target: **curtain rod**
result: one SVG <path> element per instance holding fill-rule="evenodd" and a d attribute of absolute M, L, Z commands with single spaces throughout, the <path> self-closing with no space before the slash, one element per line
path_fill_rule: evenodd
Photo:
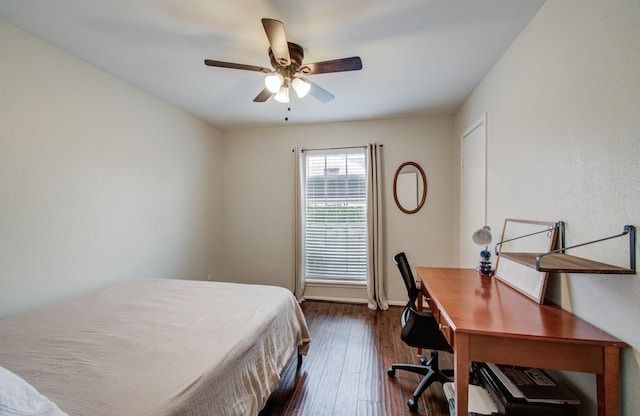
<path fill-rule="evenodd" d="M 351 149 L 366 148 L 369 146 L 365 145 L 361 145 L 363 146 L 349 146 L 341 147 L 323 148 L 305 149 L 301 149 L 301 152 L 310 151 L 317 151 L 334 150 Z M 382 143 L 379 147 L 383 147 Z"/>

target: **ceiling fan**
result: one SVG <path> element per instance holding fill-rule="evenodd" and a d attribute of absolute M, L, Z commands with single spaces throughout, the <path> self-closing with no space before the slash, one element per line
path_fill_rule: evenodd
<path fill-rule="evenodd" d="M 205 59 L 204 63 L 208 66 L 255 71 L 268 74 L 265 79 L 265 88 L 254 98 L 253 102 L 265 102 L 275 94 L 274 100 L 288 104 L 290 88 L 293 88 L 299 98 L 304 97 L 308 93 L 323 102 L 332 101 L 334 95 L 300 75 L 311 75 L 358 70 L 362 69 L 362 62 L 358 56 L 308 64 L 303 64 L 304 52 L 302 47 L 294 43 L 287 41 L 283 22 L 273 19 L 263 18 L 262 23 L 270 45 L 268 53 L 273 69 L 263 67 Z"/>

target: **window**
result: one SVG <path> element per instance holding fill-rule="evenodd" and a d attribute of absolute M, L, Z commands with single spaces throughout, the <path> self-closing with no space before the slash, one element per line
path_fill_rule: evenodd
<path fill-rule="evenodd" d="M 305 279 L 337 280 L 344 281 L 366 281 L 367 275 L 367 200 L 365 148 L 347 150 L 343 149 L 337 153 L 329 151 L 312 151 L 308 150 L 304 152 L 304 164 L 305 172 L 303 198 L 303 255 Z"/>

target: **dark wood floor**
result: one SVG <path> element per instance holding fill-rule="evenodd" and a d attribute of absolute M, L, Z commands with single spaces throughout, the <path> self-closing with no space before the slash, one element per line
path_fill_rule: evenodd
<path fill-rule="evenodd" d="M 309 352 L 298 371 L 293 363 L 286 369 L 277 390 L 260 416 L 277 415 L 299 415 L 312 416 L 329 415 L 342 416 L 387 415 L 391 416 L 412 415 L 449 416 L 448 410 L 440 384 L 433 384 L 420 399 L 418 413 L 410 413 L 406 403 L 419 381 L 419 376 L 398 370 L 395 380 L 388 377 L 387 370 L 393 363 L 419 363 L 416 350 L 405 345 L 400 339 L 400 316 L 402 308 L 393 306 L 387 311 L 371 311 L 364 305 L 311 301 L 307 301 L 302 304 L 312 338 Z M 451 354 L 440 353 L 441 368 L 451 368 L 453 363 Z"/>

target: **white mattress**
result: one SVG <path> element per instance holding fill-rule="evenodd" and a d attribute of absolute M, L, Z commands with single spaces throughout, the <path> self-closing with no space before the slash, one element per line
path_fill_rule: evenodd
<path fill-rule="evenodd" d="M 279 375 L 297 348 L 305 355 L 310 338 L 302 311 L 290 292 L 280 287 L 211 282 L 160 279 L 136 281 L 120 285 L 95 294 L 36 311 L 0 320 L 0 364 L 24 379 L 71 416 L 126 415 L 257 415 L 278 383 Z"/>

